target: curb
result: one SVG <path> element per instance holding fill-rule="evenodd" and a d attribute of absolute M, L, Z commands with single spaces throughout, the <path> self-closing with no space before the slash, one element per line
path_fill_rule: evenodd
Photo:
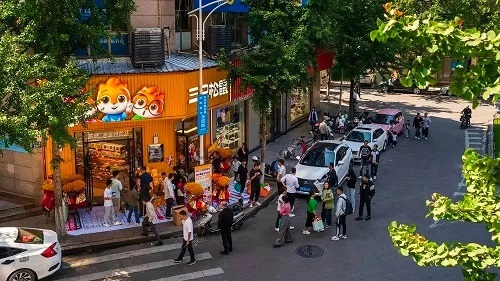
<path fill-rule="evenodd" d="M 111 249 L 130 245 L 153 242 L 156 241 L 154 236 L 149 236 L 145 237 L 137 235 L 137 236 L 113 239 L 87 243 L 81 243 L 77 245 L 61 246 L 63 256 L 73 255 L 86 252 L 97 250 Z M 247 220 L 250 218 L 255 216 L 261 209 L 266 208 L 269 204 L 278 194 L 278 190 L 276 189 L 264 200 L 260 206 L 256 206 L 250 209 L 247 209 L 243 220 Z M 159 233 L 162 240 L 179 237 L 182 236 L 182 229 L 177 231 L 171 231 L 164 233 Z M 196 227 L 194 231 L 196 234 Z"/>

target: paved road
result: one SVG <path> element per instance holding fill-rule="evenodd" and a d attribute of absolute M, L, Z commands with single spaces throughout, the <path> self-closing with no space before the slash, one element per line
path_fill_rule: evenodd
<path fill-rule="evenodd" d="M 177 255 L 178 239 L 168 240 L 163 248 L 157 248 L 150 245 L 137 245 L 81 256 L 69 257 L 64 261 L 73 266 L 62 270 L 49 280 L 188 280 L 200 278 L 204 280 L 328 280 L 358 281 L 363 280 L 461 280 L 460 268 L 420 268 L 409 258 L 399 255 L 393 245 L 387 232 L 387 225 L 394 220 L 406 223 L 415 223 L 419 232 L 429 238 L 438 241 L 475 241 L 481 243 L 491 243 L 490 237 L 483 226 L 464 223 L 435 222 L 424 217 L 427 212 L 425 202 L 435 191 L 458 199 L 465 191 L 461 175 L 461 155 L 467 146 L 481 149 L 482 125 L 490 118 L 490 107 L 483 107 L 473 113 L 473 128 L 467 132 L 459 129 L 458 116 L 465 103 L 455 98 L 439 98 L 427 96 L 362 94 L 361 105 L 367 108 L 397 107 L 405 110 L 406 117 L 410 118 L 416 112 L 428 112 L 433 120 L 429 140 L 421 140 L 401 138 L 397 148 L 388 150 L 382 154 L 379 175 L 376 181 L 377 192 L 372 205 L 372 221 L 354 222 L 354 215 L 347 219 L 348 239 L 344 241 L 330 241 L 332 231 L 302 235 L 301 229 L 305 219 L 305 200 L 297 200 L 297 216 L 291 220 L 296 227 L 293 231 L 294 242 L 278 249 L 272 248 L 276 233 L 273 226 L 276 213 L 274 204 L 264 209 L 254 218 L 248 220 L 240 231 L 234 233 L 235 251 L 229 256 L 219 256 L 220 236 L 209 236 L 196 245 L 195 250 L 199 255 L 199 263 L 191 267 L 184 264 L 174 266 L 169 260 Z M 320 246 L 325 252 L 321 257 L 309 259 L 303 258 L 294 253 L 297 247 L 308 244 Z"/>

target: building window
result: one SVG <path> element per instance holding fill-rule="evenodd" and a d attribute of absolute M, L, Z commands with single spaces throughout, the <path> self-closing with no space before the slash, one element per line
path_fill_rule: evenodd
<path fill-rule="evenodd" d="M 245 142 L 244 111 L 244 103 L 240 103 L 240 104 L 222 108 L 218 109 L 214 111 L 214 118 L 216 131 L 215 134 L 216 139 L 220 147 L 228 148 L 234 150 L 240 147 L 243 142 Z"/>
<path fill-rule="evenodd" d="M 290 103 L 291 107 L 290 112 L 290 119 L 291 123 L 293 123 L 300 119 L 302 117 L 307 116 L 309 110 L 310 104 L 310 96 L 309 91 L 301 89 L 296 89 L 290 93 Z"/>
<path fill-rule="evenodd" d="M 175 25 L 176 31 L 189 31 L 191 25 L 190 24 L 190 19 L 187 13 L 193 9 L 192 5 L 192 1 L 184 0 L 175 0 Z"/>
<path fill-rule="evenodd" d="M 229 13 L 223 12 L 221 13 L 214 13 L 211 17 L 211 25 L 222 25 L 231 28 L 232 34 L 232 40 L 231 47 L 237 49 L 243 47 L 248 46 L 248 35 L 247 28 L 245 24 L 245 13 Z"/>

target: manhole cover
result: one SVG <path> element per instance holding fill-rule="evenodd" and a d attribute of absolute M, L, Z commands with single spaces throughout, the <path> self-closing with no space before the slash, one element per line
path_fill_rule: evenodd
<path fill-rule="evenodd" d="M 295 252 L 300 256 L 306 258 L 316 258 L 320 257 L 324 254 L 324 250 L 321 247 L 313 245 L 303 245 L 296 248 Z"/>
<path fill-rule="evenodd" d="M 205 238 L 194 238 L 193 241 L 194 244 L 198 244 L 203 243 L 209 241 Z"/>

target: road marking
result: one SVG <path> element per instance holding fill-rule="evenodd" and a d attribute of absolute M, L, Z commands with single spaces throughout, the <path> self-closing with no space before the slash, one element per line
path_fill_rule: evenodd
<path fill-rule="evenodd" d="M 205 277 L 219 275 L 219 274 L 223 274 L 224 272 L 222 268 L 218 267 L 219 268 L 213 268 L 211 269 L 194 272 L 180 275 L 168 277 L 155 280 L 153 281 L 180 281 L 191 280 Z"/>
<path fill-rule="evenodd" d="M 147 248 L 138 250 L 119 253 L 93 257 L 94 258 L 79 259 L 75 258 L 75 259 L 68 260 L 64 259 L 61 269 L 65 269 L 72 268 L 94 264 L 123 259 L 127 259 L 131 257 L 134 257 L 173 250 L 181 248 L 182 244 L 180 243 L 173 243 L 175 244 L 170 244 L 153 248 Z"/>
<path fill-rule="evenodd" d="M 458 196 L 462 196 L 466 193 L 462 192 L 456 192 L 452 195 L 456 197 Z"/>
<path fill-rule="evenodd" d="M 129 277 L 130 274 L 140 272 L 162 268 L 177 265 L 171 258 L 167 260 L 143 264 L 131 266 L 110 270 L 83 275 L 77 277 L 69 278 L 58 279 L 56 280 L 75 281 L 85 281 L 100 280 L 109 278 L 122 277 Z M 211 254 L 207 252 L 196 255 L 196 260 L 199 261 L 210 259 L 212 258 Z M 150 253 L 155 251 L 151 249 Z M 187 278 L 183 280 L 188 280 Z"/>

